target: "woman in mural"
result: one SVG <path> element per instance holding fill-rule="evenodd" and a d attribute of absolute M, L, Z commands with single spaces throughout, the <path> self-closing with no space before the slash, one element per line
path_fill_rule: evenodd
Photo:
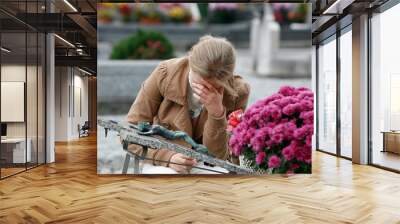
<path fill-rule="evenodd" d="M 240 109 L 245 109 L 249 95 L 249 85 L 239 76 L 233 74 L 235 65 L 235 50 L 231 43 L 225 39 L 209 36 L 204 36 L 192 48 L 185 57 L 171 59 L 160 63 L 143 84 L 127 116 L 127 120 L 132 123 L 136 123 L 140 121 L 148 121 L 165 127 L 172 130 L 184 131 L 198 143 L 204 144 L 208 149 L 211 155 L 224 160 L 234 160 L 228 150 L 227 116 L 230 112 Z M 147 157 L 151 158 L 153 165 L 170 167 L 179 173 L 187 173 L 192 167 L 196 165 L 197 161 L 182 154 L 167 150 L 149 150 Z M 137 145 L 130 145 L 129 150 L 135 153 L 141 153 L 141 147 Z M 174 142 L 188 147 L 187 143 L 181 140 Z"/>

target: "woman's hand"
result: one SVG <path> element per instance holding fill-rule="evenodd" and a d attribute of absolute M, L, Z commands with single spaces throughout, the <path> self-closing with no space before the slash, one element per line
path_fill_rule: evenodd
<path fill-rule="evenodd" d="M 197 164 L 197 161 L 194 159 L 186 156 L 180 153 L 176 153 L 178 154 L 175 154 L 171 157 L 169 167 L 173 169 L 179 173 L 188 173 L 192 168 L 194 166 Z M 183 165 L 177 165 L 179 164 L 185 164 Z M 176 163 L 178 164 L 175 164 Z"/>
<path fill-rule="evenodd" d="M 223 98 L 223 94 L 224 88 L 222 87 L 217 88 L 215 87 L 210 83 L 203 79 L 197 82 L 193 82 L 192 84 L 195 97 L 199 98 L 201 103 L 205 106 L 209 114 L 210 114 L 214 117 L 220 117 L 222 116 L 224 112 L 224 108 L 222 102 Z"/>

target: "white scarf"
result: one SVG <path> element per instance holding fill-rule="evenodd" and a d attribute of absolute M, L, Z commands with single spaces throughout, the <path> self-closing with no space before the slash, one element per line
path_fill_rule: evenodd
<path fill-rule="evenodd" d="M 188 100 L 189 112 L 192 118 L 195 118 L 199 116 L 203 108 L 203 106 L 201 103 L 199 98 L 195 96 L 192 87 L 192 79 L 190 71 L 189 74 L 189 87 L 191 88 L 188 88 Z"/>

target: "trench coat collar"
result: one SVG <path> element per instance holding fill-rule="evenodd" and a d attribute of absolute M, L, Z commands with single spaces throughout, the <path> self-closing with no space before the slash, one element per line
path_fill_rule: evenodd
<path fill-rule="evenodd" d="M 167 71 L 167 73 L 171 73 L 172 74 L 168 74 L 169 80 L 165 80 L 167 81 L 167 85 L 165 89 L 164 96 L 166 98 L 182 106 L 187 104 L 187 92 L 189 84 L 188 78 L 189 68 L 188 57 L 184 57 L 180 59 L 170 67 Z"/>

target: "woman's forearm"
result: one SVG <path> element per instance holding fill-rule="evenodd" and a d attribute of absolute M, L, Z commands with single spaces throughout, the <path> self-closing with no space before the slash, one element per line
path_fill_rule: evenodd
<path fill-rule="evenodd" d="M 226 114 L 226 110 L 224 110 L 223 116 L 217 118 L 212 116 L 213 115 L 209 115 L 205 125 L 203 133 L 203 143 L 209 150 L 210 154 L 220 159 L 225 159 L 229 156 L 228 147 L 228 135 L 226 130 L 227 124 Z"/>

